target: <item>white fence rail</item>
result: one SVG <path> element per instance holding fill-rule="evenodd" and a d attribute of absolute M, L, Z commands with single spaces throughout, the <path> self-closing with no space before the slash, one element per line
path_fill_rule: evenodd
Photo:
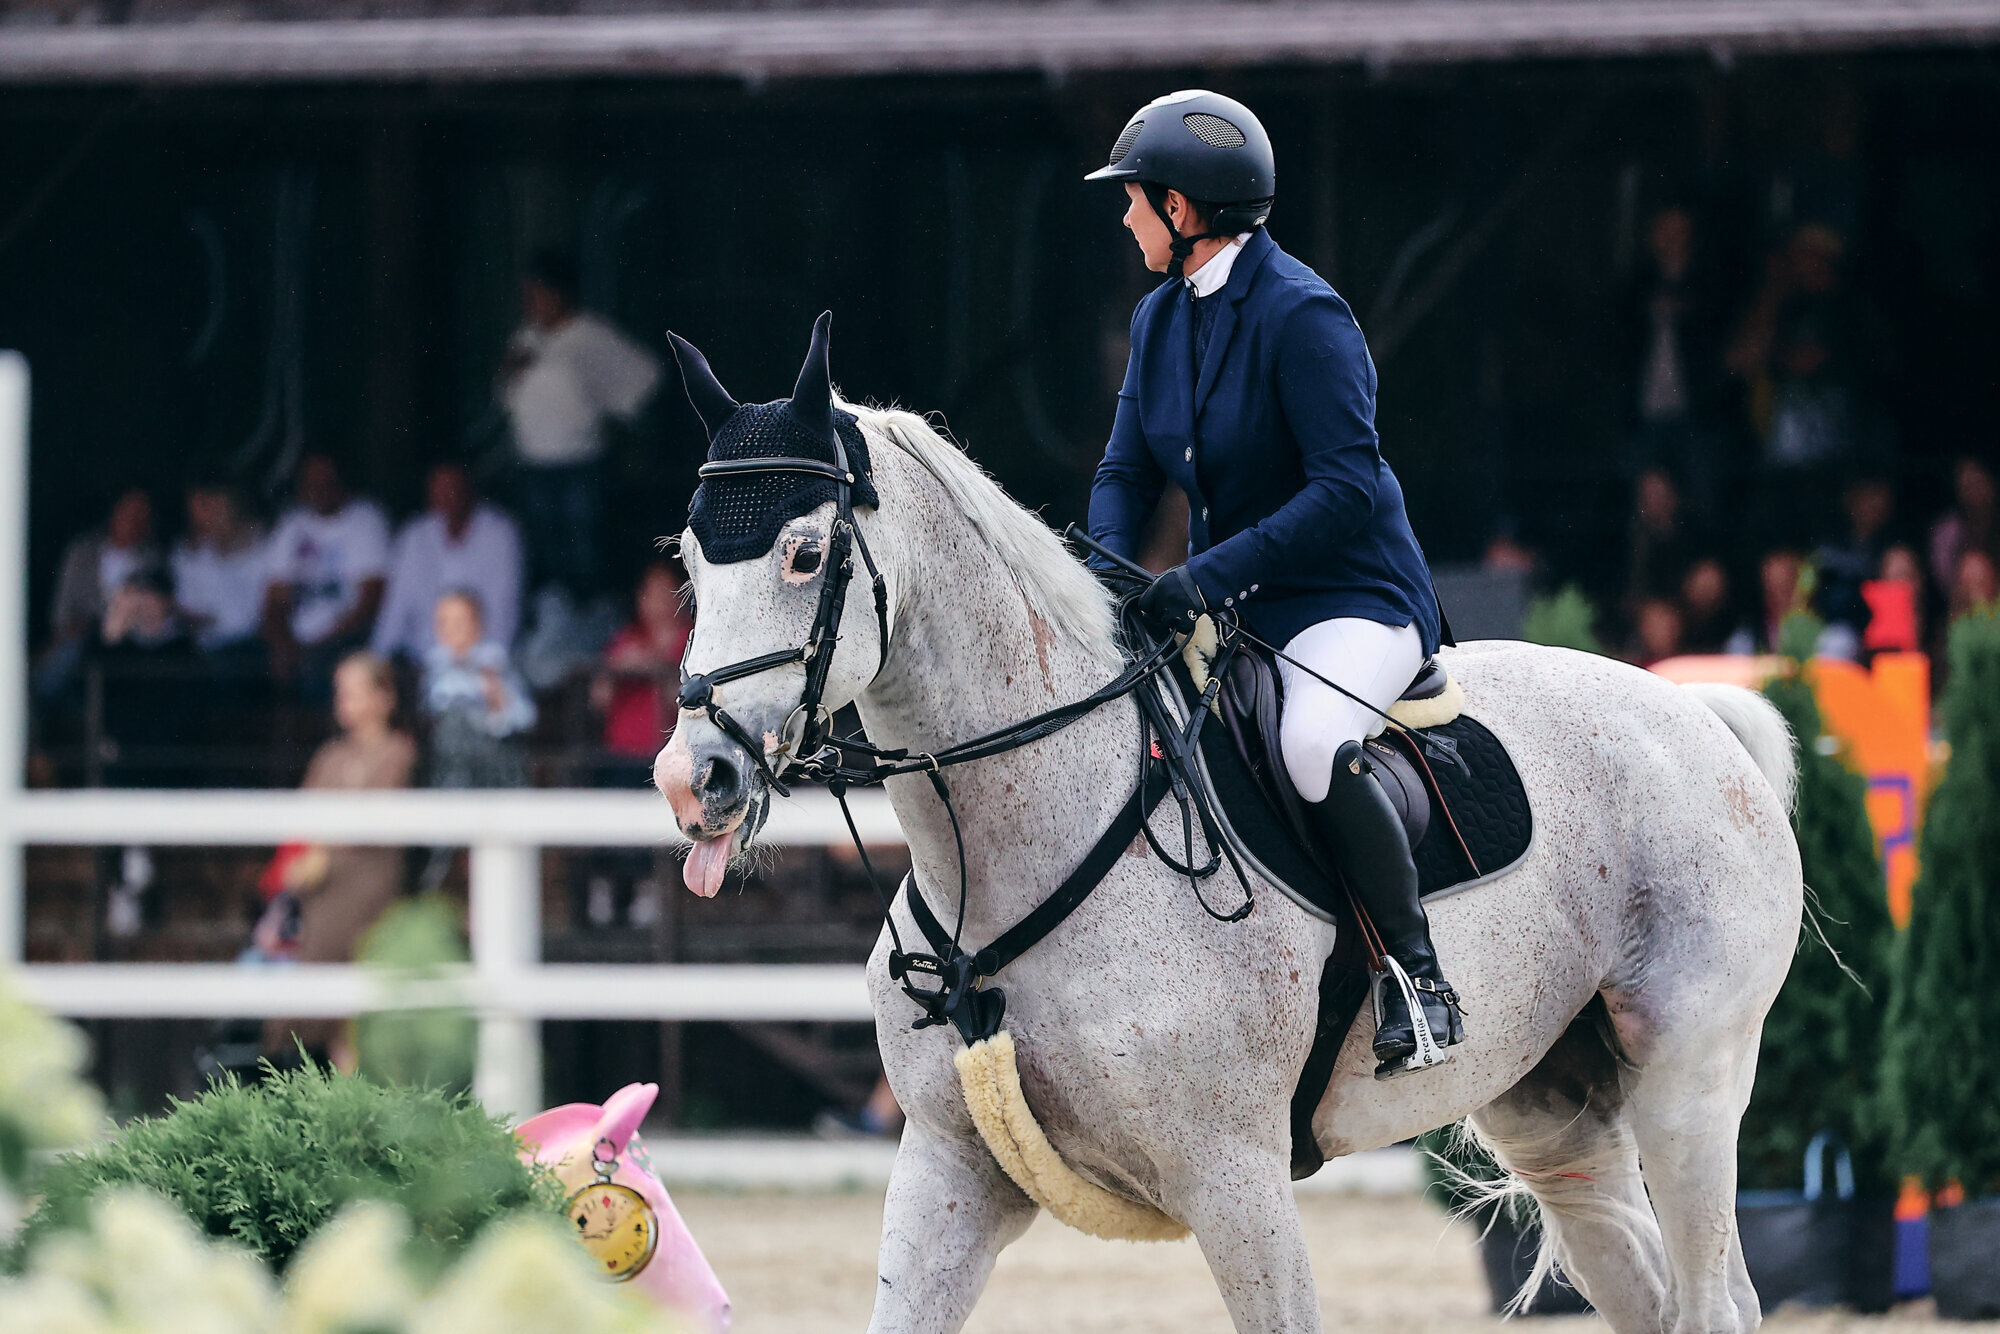
<path fill-rule="evenodd" d="M 656 846 L 679 839 L 663 800 L 645 794 L 546 790 L 494 792 L 114 792 L 11 792 L 0 815 L 0 854 L 18 869 L 23 847 L 34 845 L 160 844 L 266 846 L 288 841 L 470 847 L 470 965 L 423 984 L 405 983 L 358 966 L 28 965 L 17 970 L 26 995 L 56 1012 L 79 1017 L 338 1016 L 384 1006 L 464 1005 L 481 1019 L 476 1091 L 493 1109 L 521 1114 L 539 1109 L 541 1074 L 538 1022 L 543 1019 L 774 1020 L 865 1020 L 871 1017 L 860 967 L 811 965 L 552 965 L 541 962 L 541 850 L 546 847 Z M 768 846 L 822 846 L 846 837 L 836 806 L 823 793 L 803 792 L 776 807 L 759 841 Z M 866 792 L 851 799 L 862 834 L 872 842 L 901 841 L 885 797 Z M 23 908 L 18 898 L 4 910 L 17 923 Z"/>

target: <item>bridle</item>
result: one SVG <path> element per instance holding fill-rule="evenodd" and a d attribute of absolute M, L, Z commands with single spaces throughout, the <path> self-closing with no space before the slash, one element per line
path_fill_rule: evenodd
<path fill-rule="evenodd" d="M 853 489 L 857 479 L 837 431 L 830 436 L 834 453 L 833 463 L 794 455 L 706 461 L 697 472 L 700 480 L 765 473 L 809 474 L 830 479 L 835 485 L 836 509 L 823 566 L 824 574 L 814 619 L 805 642 L 796 648 L 763 654 L 696 675 L 683 674 L 677 697 L 680 710 L 702 714 L 747 753 L 772 789 L 786 797 L 791 791 L 779 775 L 795 766 L 813 771 L 813 761 L 824 760 L 832 737 L 832 717 L 822 702 L 854 569 L 851 555 L 858 550 L 871 578 L 879 635 L 878 675 L 888 656 L 890 637 L 887 585 L 854 518 Z M 794 664 L 805 666 L 805 682 L 800 701 L 781 728 L 774 766 L 761 743 L 715 702 L 715 686 Z"/>

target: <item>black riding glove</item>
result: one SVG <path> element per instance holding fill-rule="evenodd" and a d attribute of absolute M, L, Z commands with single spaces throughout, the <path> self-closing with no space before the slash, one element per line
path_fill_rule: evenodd
<path fill-rule="evenodd" d="M 1136 610 L 1142 619 L 1156 628 L 1186 633 L 1192 630 L 1198 617 L 1206 612 L 1207 605 L 1198 585 L 1183 564 L 1173 568 L 1156 578 L 1138 599 Z"/>

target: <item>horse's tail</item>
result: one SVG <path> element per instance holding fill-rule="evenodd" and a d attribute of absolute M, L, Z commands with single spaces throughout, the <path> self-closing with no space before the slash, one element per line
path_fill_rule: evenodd
<path fill-rule="evenodd" d="M 1796 743 L 1791 728 L 1777 708 L 1761 694 L 1738 686 L 1695 682 L 1684 687 L 1720 718 L 1739 741 L 1789 813 L 1794 809 L 1798 774 Z"/>

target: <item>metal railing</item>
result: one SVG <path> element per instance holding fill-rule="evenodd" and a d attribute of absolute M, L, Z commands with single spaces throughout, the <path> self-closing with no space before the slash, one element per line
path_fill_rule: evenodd
<path fill-rule="evenodd" d="M 18 353 L 0 352 L 0 605 L 0 961 L 31 1000 L 73 1017 L 190 1017 L 341 1016 L 381 1007 L 464 1005 L 481 1021 L 474 1089 L 493 1111 L 520 1115 L 539 1110 L 541 1092 L 540 1020 L 560 1018 L 691 1020 L 866 1020 L 871 1017 L 861 968 L 850 965 L 550 965 L 541 959 L 541 849 L 657 846 L 681 842 L 665 803 L 651 793 L 571 790 L 318 792 L 255 790 L 25 790 L 28 367 Z M 356 965 L 22 964 L 25 935 L 24 848 L 39 845 L 271 846 L 286 842 L 469 847 L 471 963 L 417 986 Z M 837 807 L 824 793 L 804 792 L 776 808 L 759 841 L 773 847 L 830 846 L 847 838 Z M 880 792 L 851 798 L 859 829 L 869 842 L 901 843 L 901 832 Z"/>

